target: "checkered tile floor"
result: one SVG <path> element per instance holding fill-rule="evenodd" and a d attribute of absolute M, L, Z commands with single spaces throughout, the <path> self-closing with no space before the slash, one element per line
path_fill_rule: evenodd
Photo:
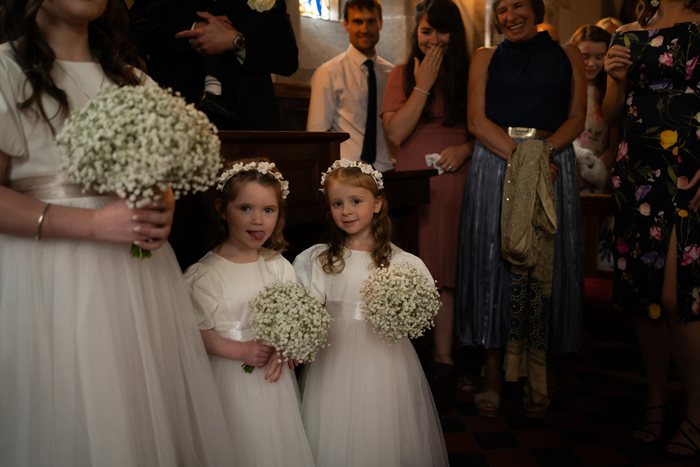
<path fill-rule="evenodd" d="M 459 392 L 455 408 L 444 415 L 441 419 L 451 466 L 527 467 L 532 466 L 560 467 L 575 466 L 700 466 L 700 457 L 688 462 L 675 462 L 663 456 L 662 444 L 646 446 L 635 443 L 630 434 L 644 407 L 645 382 L 631 324 L 597 321 L 592 324 L 592 339 L 585 353 L 565 355 L 552 360 L 553 382 L 560 388 L 552 392 L 548 415 L 543 419 L 527 419 L 522 415 L 521 388 L 517 383 L 506 383 L 501 394 L 501 405 L 497 416 L 492 419 L 476 416 L 472 395 Z M 474 349 L 456 349 L 457 364 L 473 376 L 479 368 L 480 353 Z M 672 370 L 671 401 L 672 407 L 679 407 L 681 385 L 676 373 Z M 670 437 L 675 427 L 671 427 L 665 437 Z"/>

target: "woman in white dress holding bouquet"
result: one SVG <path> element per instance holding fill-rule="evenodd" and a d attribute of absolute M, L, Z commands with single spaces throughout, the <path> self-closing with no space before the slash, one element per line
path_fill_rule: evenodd
<path fill-rule="evenodd" d="M 0 48 L 0 280 L 0 466 L 120 466 L 229 465 L 233 452 L 206 355 L 192 315 L 191 303 L 174 255 L 167 242 L 174 204 L 171 191 L 165 191 L 163 199 L 139 209 L 130 209 L 124 200 L 88 193 L 58 177 L 60 159 L 55 141 L 69 111 L 81 108 L 109 85 L 139 85 L 141 76 L 125 61 L 132 56 L 126 41 L 126 10 L 119 0 L 7 0 L 0 13 L 0 30 L 7 41 Z M 154 255 L 145 261 L 130 256 L 130 246 L 134 242 Z"/>
<path fill-rule="evenodd" d="M 320 467 L 365 466 L 400 467 L 448 466 L 448 461 L 439 420 L 428 384 L 415 351 L 408 339 L 397 340 L 390 346 L 365 318 L 370 316 L 363 312 L 362 284 L 376 268 L 407 263 L 422 274 L 434 289 L 434 282 L 421 260 L 390 243 L 391 228 L 381 175 L 367 164 L 343 159 L 334 163 L 322 181 L 333 219 L 330 243 L 316 245 L 299 254 L 294 263 L 299 281 L 323 302 L 333 318 L 328 337 L 330 346 L 320 351 L 316 361 L 309 364 L 302 375 L 302 417 L 316 465 Z"/>

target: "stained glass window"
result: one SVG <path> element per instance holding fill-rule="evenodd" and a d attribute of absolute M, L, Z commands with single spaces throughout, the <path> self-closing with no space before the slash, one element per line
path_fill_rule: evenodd
<path fill-rule="evenodd" d="M 329 19 L 330 15 L 329 6 L 329 0 L 300 0 L 299 5 L 301 14 L 306 16 L 325 19 Z"/>
<path fill-rule="evenodd" d="M 319 19 L 338 21 L 340 19 L 339 8 L 339 0 L 299 0 L 299 6 L 301 15 Z"/>

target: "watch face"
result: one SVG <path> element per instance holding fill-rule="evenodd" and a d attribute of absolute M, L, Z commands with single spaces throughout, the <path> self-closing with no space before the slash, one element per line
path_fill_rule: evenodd
<path fill-rule="evenodd" d="M 244 37 L 242 33 L 238 32 L 238 34 L 235 40 L 234 41 L 234 45 L 239 49 L 240 49 L 244 48 L 245 42 L 245 41 Z"/>

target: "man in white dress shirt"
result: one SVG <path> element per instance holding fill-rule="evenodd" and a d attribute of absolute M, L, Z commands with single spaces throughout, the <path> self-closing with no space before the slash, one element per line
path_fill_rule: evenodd
<path fill-rule="evenodd" d="M 341 144 L 341 157 L 354 160 L 364 160 L 373 164 L 376 169 L 383 172 L 394 168 L 390 144 L 387 143 L 379 116 L 388 75 L 393 67 L 391 63 L 377 56 L 375 47 L 379 40 L 382 23 L 382 7 L 378 0 L 348 0 L 344 7 L 344 26 L 349 35 L 350 45 L 348 50 L 320 66 L 313 75 L 311 87 L 311 96 L 307 126 L 307 131 L 341 131 L 350 133 L 350 138 Z"/>

